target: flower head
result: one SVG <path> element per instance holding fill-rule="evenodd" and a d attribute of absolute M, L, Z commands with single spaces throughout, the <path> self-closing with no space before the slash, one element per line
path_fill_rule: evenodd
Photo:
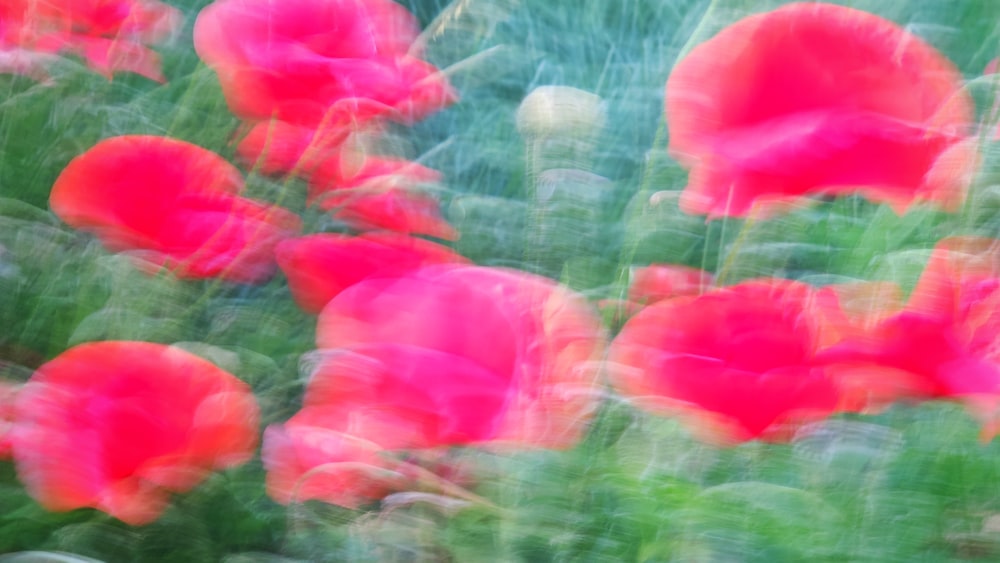
<path fill-rule="evenodd" d="M 320 315 L 317 332 L 319 362 L 308 385 L 302 411 L 293 418 L 295 425 L 325 429 L 331 455 L 314 455 L 308 464 L 301 448 L 293 465 L 280 457 L 265 457 L 265 466 L 284 471 L 270 494 L 278 500 L 289 498 L 288 483 L 309 479 L 322 462 L 361 461 L 371 466 L 370 448 L 386 452 L 468 445 L 512 445 L 524 447 L 565 448 L 578 441 L 596 407 L 596 365 L 603 347 L 603 333 L 596 315 L 579 296 L 549 280 L 521 272 L 460 265 L 428 267 L 396 278 L 370 278 L 354 285 L 334 297 Z M 314 497 L 342 504 L 343 490 L 313 491 Z M 282 444 L 293 431 L 287 428 L 273 433 Z M 299 468 L 295 479 L 284 472 L 292 466 Z M 291 451 L 270 449 L 266 435 L 265 451 Z"/>
<path fill-rule="evenodd" d="M 879 315 L 862 330 L 844 331 L 844 337 L 820 354 L 822 361 L 828 364 L 835 379 L 848 382 L 857 389 L 877 390 L 890 387 L 897 397 L 916 399 L 951 399 L 963 402 L 984 425 L 984 437 L 992 437 L 1000 426 L 1000 307 L 1000 241 L 975 237 L 952 237 L 939 242 L 905 306 L 894 313 Z M 859 401 L 856 410 L 877 406 L 886 393 L 876 393 L 866 401 Z"/>
<path fill-rule="evenodd" d="M 318 314 L 331 299 L 350 286 L 370 277 L 397 277 L 429 265 L 449 263 L 467 263 L 466 259 L 447 248 L 425 240 L 390 232 L 376 232 L 353 236 L 330 234 L 318 234 L 287 240 L 278 245 L 276 251 L 278 264 L 288 278 L 290 289 L 298 305 L 307 312 Z"/>
<path fill-rule="evenodd" d="M 15 421 L 11 439 L 18 474 L 30 494 L 49 511 L 64 511 L 84 507 L 96 508 L 135 526 L 154 521 L 166 507 L 170 492 L 188 492 L 212 471 L 241 464 L 251 458 L 257 442 L 258 408 L 250 388 L 232 375 L 205 360 L 177 348 L 145 342 L 112 341 L 77 345 L 39 368 L 17 395 Z"/>
<path fill-rule="evenodd" d="M 629 300 L 638 303 L 649 304 L 666 299 L 683 296 L 700 294 L 714 283 L 714 276 L 709 272 L 696 268 L 672 264 L 655 264 L 637 268 L 632 271 L 632 277 L 628 292 Z"/>
<path fill-rule="evenodd" d="M 740 20 L 691 51 L 675 68 L 666 85 L 666 116 L 670 131 L 670 153 L 692 171 L 680 205 L 686 212 L 716 216 L 745 216 L 755 209 L 772 210 L 810 195 L 858 193 L 877 202 L 887 202 L 900 212 L 916 201 L 932 201 L 952 210 L 961 200 L 977 155 L 965 132 L 972 121 L 973 105 L 956 68 L 931 46 L 888 20 L 854 9 L 823 3 L 796 3 Z"/>
<path fill-rule="evenodd" d="M 832 414 L 838 403 L 838 391 L 815 359 L 819 341 L 818 327 L 808 310 L 813 290 L 804 284 L 783 280 L 753 280 L 691 297 L 679 297 L 654 303 L 629 320 L 612 343 L 609 354 L 611 378 L 618 390 L 642 407 L 657 413 L 682 415 L 692 424 L 694 431 L 712 442 L 731 443 L 759 438 L 782 439 L 790 436 L 789 427 L 804 420 Z"/>
<path fill-rule="evenodd" d="M 406 234 L 420 234 L 451 240 L 458 239 L 458 233 L 442 216 L 439 201 L 430 194 L 420 190 L 418 185 L 441 181 L 440 173 L 416 163 L 398 158 L 376 156 L 353 150 L 343 150 L 321 161 L 309 175 L 309 201 L 330 212 L 335 217 L 359 230 L 388 230 Z"/>

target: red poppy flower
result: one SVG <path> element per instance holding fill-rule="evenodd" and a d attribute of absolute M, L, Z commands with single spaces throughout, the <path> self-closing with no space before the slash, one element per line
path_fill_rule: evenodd
<path fill-rule="evenodd" d="M 463 445 L 510 444 L 531 447 L 562 448 L 575 444 L 597 405 L 595 360 L 599 358 L 604 343 L 600 323 L 583 298 L 544 278 L 521 272 L 468 266 L 437 266 L 396 278 L 371 278 L 351 286 L 333 298 L 320 315 L 317 332 L 320 360 L 308 386 L 302 411 L 311 426 L 345 434 L 387 451 Z M 335 457 L 317 458 L 300 468 L 299 478 L 322 461 L 342 462 L 352 458 L 339 447 Z M 320 498 L 336 503 L 343 493 L 330 491 Z M 272 491 L 274 498 L 285 498 L 288 492 Z M 270 468 L 282 462 L 264 458 Z"/>
<path fill-rule="evenodd" d="M 297 0 L 277 3 L 266 0 L 218 0 L 199 13 L 194 32 L 195 47 L 200 57 L 217 72 L 230 109 L 241 118 L 255 120 L 275 118 L 296 124 L 318 126 L 330 111 L 349 114 L 361 121 L 386 115 L 403 121 L 417 120 L 454 102 L 457 97 L 441 73 L 432 66 L 415 58 L 413 43 L 420 31 L 414 16 L 391 0 Z"/>
<path fill-rule="evenodd" d="M 904 311 L 902 292 L 898 285 L 890 282 L 856 282 L 828 286 L 816 291 L 813 312 L 820 325 L 821 350 L 848 341 L 863 341 L 870 338 L 873 330 L 881 324 Z M 827 362 L 827 373 L 839 387 L 841 398 L 839 409 L 846 412 L 877 412 L 901 399 L 913 396 L 914 391 L 923 387 L 918 377 L 900 370 L 880 368 L 878 376 L 874 376 L 870 366 L 852 366 L 829 361 L 829 352 L 821 351 L 816 356 Z"/>
<path fill-rule="evenodd" d="M 845 339 L 862 336 L 874 326 L 890 317 L 903 311 L 904 305 L 901 287 L 891 282 L 874 282 L 863 281 L 859 282 L 836 284 L 824 287 L 815 293 L 814 310 L 820 321 L 821 329 L 821 345 L 825 347 Z"/>
<path fill-rule="evenodd" d="M 633 270 L 631 283 L 629 289 L 629 299 L 634 302 L 649 304 L 666 299 L 683 296 L 700 294 L 714 283 L 714 276 L 710 273 L 697 268 L 671 264 L 654 264 L 649 266 L 637 268 Z"/>
<path fill-rule="evenodd" d="M 123 136 L 104 140 L 70 163 L 55 182 L 50 197 L 52 211 L 70 226 L 94 232 L 111 251 L 128 251 L 148 264 L 167 267 L 180 276 L 189 278 L 218 277 L 234 282 L 254 283 L 266 280 L 274 272 L 273 248 L 281 240 L 298 232 L 301 223 L 297 216 L 283 209 L 238 197 L 244 181 L 238 171 L 218 155 L 189 143 L 164 137 L 144 136 Z"/>
<path fill-rule="evenodd" d="M 440 181 L 441 173 L 415 163 L 400 159 L 366 155 L 349 151 L 343 151 L 337 155 L 325 159 L 316 166 L 309 178 L 310 200 L 355 228 L 364 230 L 383 229 L 409 234 L 420 234 L 451 240 L 457 239 L 457 232 L 441 215 L 439 202 L 429 194 L 416 190 L 415 185 Z"/>
<path fill-rule="evenodd" d="M 598 309 L 615 324 L 619 325 L 646 306 L 662 300 L 684 296 L 697 295 L 708 289 L 714 282 L 714 277 L 711 273 L 695 268 L 669 264 L 655 264 L 649 266 L 634 268 L 631 273 L 631 278 L 628 290 L 628 299 L 605 299 L 597 302 Z"/>
<path fill-rule="evenodd" d="M 331 428 L 328 420 L 324 420 L 321 411 L 307 409 L 298 413 L 282 425 L 272 425 L 265 430 L 262 455 L 267 472 L 266 485 L 269 495 L 278 502 L 285 504 L 315 499 L 350 508 L 356 508 L 363 503 L 380 498 L 405 486 L 409 482 L 403 475 L 391 469 L 391 462 L 383 457 L 383 450 L 378 445 Z"/>
<path fill-rule="evenodd" d="M 813 358 L 818 346 L 818 326 L 808 311 L 813 292 L 804 284 L 783 280 L 757 280 L 717 289 L 696 297 L 681 297 L 654 303 L 629 320 L 611 345 L 609 357 L 613 382 L 620 392 L 651 412 L 685 415 L 694 425 L 693 431 L 712 442 L 731 443 L 759 438 L 780 439 L 788 437 L 788 427 L 803 420 L 832 414 L 839 401 L 837 389 Z"/>
<path fill-rule="evenodd" d="M 257 441 L 259 411 L 250 388 L 240 380 L 205 360 L 177 348 L 145 342 L 97 342 L 76 346 L 40 367 L 16 397 L 16 422 L 12 432 L 13 452 L 19 476 L 30 494 L 49 511 L 64 511 L 85 507 L 97 508 L 131 525 L 141 525 L 154 521 L 166 507 L 170 492 L 186 492 L 198 484 L 212 471 L 241 464 L 252 457 Z"/>
<path fill-rule="evenodd" d="M 965 132 L 973 117 L 973 101 L 962 89 L 961 75 L 948 60 L 926 43 L 891 22 L 871 14 L 841 6 L 819 3 L 797 3 L 738 21 L 690 52 L 675 68 L 666 86 L 666 116 L 670 129 L 670 153 L 692 171 L 680 203 L 684 211 L 711 216 L 746 216 L 756 207 L 768 211 L 796 201 L 807 195 L 859 193 L 875 201 L 888 203 L 901 212 L 914 201 L 932 201 L 952 210 L 961 200 L 977 155 Z"/>
<path fill-rule="evenodd" d="M 179 10 L 156 0 L 49 0 L 42 2 L 31 0 L 6 0 L 0 8 L 0 45 L 4 42 L 32 51 L 44 53 L 68 52 L 83 57 L 90 67 L 110 77 L 114 71 L 133 72 L 158 81 L 163 81 L 158 55 L 143 45 L 158 43 L 175 32 L 183 19 Z"/>
<path fill-rule="evenodd" d="M 295 171 L 305 176 L 321 161 L 336 155 L 339 147 L 353 131 L 350 126 L 334 124 L 326 126 L 319 130 L 275 120 L 251 124 L 247 133 L 240 141 L 237 147 L 237 154 L 244 163 L 254 167 L 260 173 L 268 175 L 279 175 Z"/>
<path fill-rule="evenodd" d="M 15 417 L 15 400 L 21 386 L 12 382 L 0 381 L 0 459 L 5 459 L 10 457 L 12 450 L 11 430 L 13 429 Z"/>
<path fill-rule="evenodd" d="M 1000 116 L 1000 95 L 994 87 L 994 99 L 987 115 L 987 119 L 994 123 Z M 1000 70 L 1000 56 L 989 62 L 984 69 L 983 74 L 986 75 L 997 74 Z M 993 136 L 994 140 L 1000 139 L 1000 125 L 999 123 Z M 998 77 L 992 77 L 994 81 L 994 86 L 997 84 Z"/>
<path fill-rule="evenodd" d="M 345 290 L 326 305 L 318 320 L 317 343 L 321 350 L 333 350 L 314 376 L 305 405 L 322 405 L 327 408 L 360 400 L 362 404 L 401 404 L 393 419 L 408 411 L 427 417 L 418 427 L 425 446 L 498 440 L 553 447 L 568 446 L 578 438 L 595 399 L 587 394 L 594 384 L 591 362 L 600 351 L 603 340 L 599 321 L 583 298 L 547 279 L 517 271 L 468 266 L 444 266 L 424 269 L 402 278 L 368 279 Z M 331 369 L 367 357 L 383 365 L 369 367 L 370 374 L 394 392 L 372 394 L 372 387 L 356 387 L 361 371 Z M 372 441 L 402 447 L 392 436 L 375 433 Z M 423 395 L 443 408 L 439 409 L 419 399 Z M 379 409 L 370 409 L 373 422 L 380 417 Z M 480 402 L 461 399 L 480 395 Z M 476 423 L 462 424 L 463 416 Z"/>
<path fill-rule="evenodd" d="M 458 236 L 454 229 L 442 216 L 439 203 L 434 197 L 417 189 L 417 184 L 439 182 L 442 176 L 439 172 L 403 159 L 370 155 L 346 146 L 353 129 L 349 127 L 325 126 L 319 131 L 278 121 L 255 124 L 239 144 L 237 151 L 243 161 L 254 164 L 263 174 L 281 174 L 293 172 L 307 179 L 309 186 L 308 202 L 319 206 L 350 226 L 360 230 L 389 230 L 402 233 L 427 235 L 452 240 Z"/>
<path fill-rule="evenodd" d="M 332 191 L 359 188 L 376 189 L 394 187 L 408 187 L 414 184 L 440 182 L 441 173 L 411 161 L 397 158 L 368 155 L 354 151 L 342 151 L 333 158 L 328 158 L 319 163 L 309 178 L 311 201 L 316 201 Z"/>
<path fill-rule="evenodd" d="M 283 241 L 276 249 L 277 262 L 288 279 L 290 289 L 297 304 L 306 312 L 318 314 L 332 298 L 348 287 L 370 277 L 397 277 L 429 265 L 449 263 L 467 263 L 466 259 L 443 246 L 424 240 L 389 232 L 349 236 L 333 234 L 319 234 Z"/>
<path fill-rule="evenodd" d="M 951 398 L 963 401 L 984 424 L 984 436 L 993 437 L 1000 423 L 1000 300 L 1000 241 L 970 237 L 956 237 L 941 241 L 935 249 L 905 308 L 898 313 L 886 316 L 863 331 L 852 333 L 819 355 L 830 365 L 831 374 L 837 379 L 852 378 L 859 383 L 856 388 L 883 388 L 889 385 L 897 387 L 899 396 L 922 399 L 931 398 Z"/>

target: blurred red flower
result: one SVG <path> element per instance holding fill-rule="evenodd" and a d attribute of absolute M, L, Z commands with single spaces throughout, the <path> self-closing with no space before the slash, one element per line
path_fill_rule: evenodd
<path fill-rule="evenodd" d="M 683 211 L 716 216 L 745 216 L 758 207 L 764 214 L 813 194 L 840 195 L 858 193 L 877 202 L 889 203 L 900 213 L 915 201 L 931 201 L 953 210 L 961 201 L 978 156 L 966 132 L 973 119 L 973 101 L 962 88 L 961 74 L 941 53 L 894 23 L 865 12 L 825 3 L 796 3 L 738 21 L 690 52 L 675 68 L 666 85 L 666 116 L 670 131 L 670 153 L 692 171 L 680 202 Z"/>
<path fill-rule="evenodd" d="M 284 505 L 314 499 L 350 508 L 378 499 L 409 484 L 405 476 L 394 470 L 391 460 L 383 456 L 383 449 L 376 444 L 332 428 L 343 426 L 339 423 L 331 425 L 322 412 L 315 409 L 304 409 L 283 424 L 269 426 L 264 433 L 262 456 L 267 470 L 266 485 L 269 496 Z"/>
<path fill-rule="evenodd" d="M 143 45 L 161 42 L 176 31 L 182 22 L 182 16 L 179 10 L 156 0 L 4 0 L 0 5 L 0 47 L 6 46 L 19 49 L 22 56 L 28 53 L 53 53 L 68 52 L 82 57 L 90 67 L 109 77 L 116 71 L 133 72 L 157 81 L 164 81 L 158 55 Z"/>
<path fill-rule="evenodd" d="M 6 459 L 10 457 L 12 450 L 11 430 L 13 429 L 15 417 L 15 400 L 20 389 L 21 385 L 12 382 L 4 381 L 0 381 L 0 459 Z"/>
<path fill-rule="evenodd" d="M 12 431 L 13 453 L 19 477 L 33 497 L 49 511 L 65 511 L 85 507 L 97 508 L 131 525 L 144 525 L 156 519 L 167 506 L 170 492 L 186 492 L 201 482 L 211 471 L 242 464 L 251 458 L 257 444 L 259 412 L 249 386 L 211 363 L 178 348 L 153 343 L 116 341 L 80 344 L 40 367 L 16 397 L 16 421 Z"/>
<path fill-rule="evenodd" d="M 844 338 L 820 354 L 822 360 L 830 365 L 830 373 L 837 380 L 848 380 L 856 390 L 868 389 L 869 397 L 856 397 L 857 408 L 877 406 L 885 394 L 877 393 L 879 389 L 894 388 L 897 397 L 922 399 L 949 398 L 962 401 L 984 425 L 983 436 L 989 438 L 996 434 L 1000 417 L 1000 241 L 974 237 L 952 237 L 939 242 L 905 307 L 896 313 L 883 316 L 862 331 L 847 332 Z"/>
<path fill-rule="evenodd" d="M 336 155 L 340 145 L 352 134 L 353 128 L 328 124 L 319 129 L 291 124 L 283 121 L 271 120 L 246 125 L 247 131 L 238 144 L 236 151 L 241 161 L 264 175 L 281 175 L 293 172 L 307 177 L 319 162 Z"/>
<path fill-rule="evenodd" d="M 150 136 L 121 136 L 102 141 L 69 163 L 54 184 L 50 197 L 52 211 L 72 227 L 94 232 L 111 251 L 127 251 L 152 267 L 167 267 L 179 276 L 190 278 L 217 277 L 239 283 L 259 283 L 270 277 L 275 269 L 273 250 L 277 242 L 300 231 L 300 219 L 287 210 L 237 196 L 244 182 L 238 170 L 214 153 L 194 145 L 171 138 Z"/>
<path fill-rule="evenodd" d="M 545 278 L 512 270 L 450 265 L 426 268 L 402 277 L 369 279 L 351 286 L 333 298 L 320 315 L 317 332 L 319 362 L 308 385 L 302 411 L 295 418 L 295 423 L 353 437 L 349 444 L 339 438 L 331 457 L 315 450 L 309 457 L 300 449 L 270 448 L 268 437 L 287 436 L 291 430 L 269 429 L 265 439 L 265 452 L 285 452 L 263 458 L 269 471 L 282 471 L 282 479 L 269 482 L 271 496 L 283 502 L 292 497 L 291 484 L 311 478 L 310 471 L 325 462 L 341 463 L 358 459 L 351 451 L 361 441 L 387 451 L 469 445 L 563 448 L 576 444 L 597 406 L 597 364 L 605 342 L 599 320 L 583 298 Z M 342 505 L 344 491 L 303 488 L 298 499 L 317 498 Z"/>
<path fill-rule="evenodd" d="M 693 432 L 710 442 L 731 443 L 761 438 L 773 440 L 788 439 L 791 427 L 804 420 L 826 416 L 834 411 L 839 401 L 837 389 L 814 359 L 819 343 L 818 325 L 809 312 L 814 290 L 799 282 L 761 279 L 715 289 L 699 296 L 679 297 L 654 303 L 629 320 L 612 343 L 609 354 L 609 373 L 616 388 L 638 406 L 659 414 L 681 415 L 691 423 Z"/>
<path fill-rule="evenodd" d="M 289 287 L 296 302 L 306 312 L 318 314 L 331 299 L 348 287 L 370 277 L 397 277 L 429 265 L 449 263 L 468 263 L 466 259 L 443 246 L 421 239 L 389 232 L 382 232 L 350 236 L 335 234 L 319 234 L 282 241 L 276 248 L 277 262 L 289 280 Z"/>
<path fill-rule="evenodd" d="M 459 238 L 457 232 L 442 216 L 438 199 L 416 188 L 419 184 L 439 182 L 441 173 L 413 162 L 397 158 L 369 155 L 351 150 L 344 150 L 319 162 L 309 175 L 309 201 L 330 212 L 335 217 L 360 230 L 383 229 L 409 234 L 420 234 L 451 240 Z"/>
<path fill-rule="evenodd" d="M 620 325 L 643 308 L 656 302 L 677 297 L 701 294 L 714 284 L 714 276 L 709 272 L 695 268 L 672 264 L 654 264 L 648 266 L 638 267 L 631 270 L 627 299 L 607 299 L 598 301 L 597 305 L 601 312 L 615 324 Z"/>
<path fill-rule="evenodd" d="M 278 121 L 256 123 L 238 144 L 237 153 L 243 161 L 254 166 L 260 173 L 274 175 L 293 173 L 307 180 L 309 186 L 308 203 L 317 205 L 353 228 L 360 230 L 388 230 L 408 234 L 418 234 L 453 240 L 458 237 L 457 231 L 443 218 L 437 199 L 419 189 L 418 184 L 439 182 L 442 176 L 439 172 L 405 159 L 367 154 L 356 142 L 349 141 L 353 132 L 350 128 L 325 126 L 319 130 Z"/>
<path fill-rule="evenodd" d="M 456 94 L 438 69 L 418 59 L 413 44 L 420 30 L 417 21 L 406 9 L 390 0 L 291 0 L 283 2 L 264 0 L 219 0 L 202 10 L 195 24 L 194 43 L 199 56 L 216 71 L 231 111 L 241 118 L 251 120 L 277 119 L 300 125 L 318 126 L 326 119 L 338 120 L 343 115 L 359 121 L 387 116 L 405 122 L 416 121 L 456 101 Z"/>

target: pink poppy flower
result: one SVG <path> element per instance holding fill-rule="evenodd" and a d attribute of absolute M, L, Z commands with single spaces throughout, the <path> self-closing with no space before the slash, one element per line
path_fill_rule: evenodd
<path fill-rule="evenodd" d="M 68 52 L 82 57 L 90 67 L 109 77 L 116 71 L 133 72 L 157 81 L 164 81 L 158 55 L 144 45 L 163 41 L 177 30 L 182 20 L 181 11 L 166 4 L 152 0 L 7 0 L 0 7 L 0 38 L 15 46 L 39 53 L 55 53 Z"/>
<path fill-rule="evenodd" d="M 207 361 L 177 348 L 152 343 L 116 341 L 77 345 L 39 368 L 17 395 L 15 427 L 12 431 L 13 452 L 18 474 L 30 494 L 49 511 L 65 511 L 86 507 L 99 509 L 133 526 L 153 522 L 167 506 L 170 492 L 185 493 L 200 483 L 210 472 L 242 464 L 251 458 L 256 447 L 259 418 L 258 408 L 249 386 Z"/>
<path fill-rule="evenodd" d="M 661 414 L 680 415 L 690 422 L 694 433 L 711 442 L 730 443 L 756 439 L 780 440 L 790 437 L 790 429 L 802 421 L 826 416 L 835 411 L 839 400 L 837 388 L 814 358 L 819 342 L 819 327 L 809 312 L 814 290 L 801 283 L 784 280 L 756 280 L 714 290 L 698 296 L 675 298 L 654 303 L 629 320 L 612 343 L 609 354 L 610 374 L 616 388 L 642 408 Z"/>
<path fill-rule="evenodd" d="M 388 0 L 296 0 L 278 3 L 267 0 L 218 0 L 199 13 L 194 32 L 195 48 L 201 58 L 217 73 L 231 112 L 246 120 L 277 119 L 300 125 L 319 126 L 330 112 L 350 115 L 361 121 L 383 116 L 407 122 L 418 120 L 456 101 L 456 96 L 444 76 L 432 66 L 416 58 L 419 54 L 411 51 L 419 30 L 416 19 L 400 5 Z"/>
<path fill-rule="evenodd" d="M 263 174 L 278 175 L 292 172 L 307 179 L 309 186 L 308 202 L 319 206 L 350 226 L 360 230 L 389 230 L 402 233 L 427 235 L 450 240 L 456 239 L 458 234 L 442 216 L 439 203 L 435 198 L 416 189 L 417 184 L 439 182 L 442 176 L 439 172 L 403 159 L 371 155 L 346 146 L 353 129 L 349 127 L 324 126 L 320 131 L 279 121 L 255 124 L 237 146 L 237 153 L 244 162 L 251 163 Z"/>
<path fill-rule="evenodd" d="M 973 120 L 973 104 L 955 67 L 928 44 L 891 22 L 859 10 L 823 3 L 796 3 L 740 20 L 694 49 L 676 66 L 667 83 L 665 104 L 670 133 L 670 153 L 692 172 L 680 203 L 685 212 L 718 216 L 748 216 L 755 208 L 766 213 L 803 200 L 803 196 L 859 194 L 902 212 L 915 201 L 930 201 L 952 211 L 961 201 L 978 156 L 966 131 Z"/>
<path fill-rule="evenodd" d="M 466 259 L 443 246 L 424 240 L 390 232 L 383 232 L 349 236 L 334 234 L 318 234 L 283 241 L 276 249 L 277 262 L 288 279 L 291 292 L 297 304 L 308 313 L 318 314 L 331 299 L 348 287 L 370 277 L 397 277 L 429 265 L 449 263 L 468 263 Z"/>
<path fill-rule="evenodd" d="M 94 232 L 111 251 L 127 251 L 151 268 L 166 267 L 179 276 L 189 278 L 217 277 L 239 283 L 259 283 L 270 277 L 275 269 L 273 250 L 277 242 L 300 231 L 300 218 L 286 210 L 237 196 L 244 184 L 240 173 L 218 155 L 189 143 L 165 137 L 145 136 L 121 136 L 102 141 L 69 163 L 55 183 L 49 199 L 53 212 L 72 227 Z"/>
<path fill-rule="evenodd" d="M 341 151 L 332 158 L 323 159 L 313 171 L 309 179 L 311 201 L 319 200 L 332 191 L 359 188 L 409 187 L 416 184 L 439 182 L 442 176 L 438 171 L 430 169 L 414 162 L 398 158 L 369 155 L 354 151 Z"/>
<path fill-rule="evenodd" d="M 319 317 L 317 333 L 320 360 L 307 387 L 302 416 L 309 426 L 343 434 L 386 451 L 477 445 L 565 448 L 577 443 L 597 406 L 597 365 L 604 343 L 600 322 L 582 297 L 544 278 L 516 271 L 458 265 L 431 267 L 397 278 L 370 278 L 347 288 L 329 302 Z M 315 455 L 308 464 L 299 453 L 298 478 L 323 462 L 343 462 L 355 459 L 348 445 L 340 444 L 328 455 Z M 338 504 L 342 491 L 315 491 L 316 497 Z M 292 463 L 265 456 L 265 466 L 289 468 Z M 287 487 L 270 492 L 276 500 L 288 497 Z M 297 480 L 285 475 L 282 484 Z"/>

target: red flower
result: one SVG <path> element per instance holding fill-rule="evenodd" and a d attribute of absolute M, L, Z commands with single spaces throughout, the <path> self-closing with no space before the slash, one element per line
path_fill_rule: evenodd
<path fill-rule="evenodd" d="M 383 229 L 409 234 L 420 234 L 451 240 L 458 238 L 457 232 L 441 215 L 439 202 L 432 196 L 415 189 L 416 184 L 438 182 L 441 177 L 438 172 L 415 163 L 400 159 L 366 155 L 349 151 L 343 151 L 320 162 L 311 173 L 309 179 L 310 193 L 309 200 L 355 228 L 364 230 Z"/>
<path fill-rule="evenodd" d="M 899 396 L 922 399 L 947 398 L 962 400 L 984 424 L 983 437 L 991 437 L 996 433 L 1000 419 L 1000 272 L 1000 241 L 970 237 L 956 237 L 943 240 L 939 243 L 904 309 L 880 319 L 862 332 L 846 332 L 846 337 L 819 355 L 830 366 L 831 374 L 839 380 L 853 380 L 854 388 L 876 390 L 869 402 L 879 405 L 878 389 L 893 387 Z"/>
<path fill-rule="evenodd" d="M 511 444 L 531 447 L 564 448 L 577 442 L 596 406 L 596 366 L 604 342 L 599 321 L 583 298 L 544 278 L 521 272 L 468 266 L 430 267 L 400 278 L 367 279 L 341 292 L 322 310 L 317 331 L 320 361 L 308 385 L 303 410 L 295 418 L 296 423 L 345 435 L 387 451 L 464 445 Z M 264 456 L 268 469 L 297 467 L 297 478 L 286 474 L 279 480 L 286 485 L 269 491 L 278 500 L 289 498 L 288 485 L 323 463 L 356 460 L 351 450 L 357 443 L 341 443 L 330 453 L 292 461 Z M 313 497 L 340 504 L 344 491 L 315 489 Z"/>
<path fill-rule="evenodd" d="M 114 251 L 128 251 L 152 265 L 166 267 L 180 276 L 189 278 L 218 277 L 234 282 L 254 283 L 266 280 L 274 271 L 273 247 L 281 240 L 298 232 L 300 225 L 298 217 L 283 209 L 240 197 L 243 181 L 238 171 L 218 155 L 189 143 L 164 137 L 144 136 L 123 136 L 104 140 L 70 163 L 55 182 L 50 198 L 52 211 L 72 227 L 94 232 L 108 248 Z"/>
<path fill-rule="evenodd" d="M 388 230 L 409 234 L 419 234 L 454 240 L 458 235 L 442 216 L 439 203 L 435 198 L 416 189 L 418 184 L 440 182 L 441 173 L 416 163 L 398 158 L 368 155 L 347 141 L 352 131 L 349 127 L 325 126 L 319 131 L 278 121 L 253 125 L 236 150 L 244 162 L 253 163 L 261 173 L 276 175 L 293 172 L 307 179 L 309 186 L 308 202 L 319 206 L 350 226 L 360 230 Z"/>
<path fill-rule="evenodd" d="M 637 268 L 633 271 L 628 293 L 630 301 L 647 304 L 651 304 L 666 299 L 682 296 L 699 294 L 707 290 L 714 282 L 714 276 L 710 273 L 700 269 L 685 266 L 670 264 L 654 264 L 649 266 Z"/>
<path fill-rule="evenodd" d="M 239 117 L 252 120 L 276 118 L 296 124 L 318 126 L 329 112 L 351 116 L 360 121 L 387 115 L 403 121 L 417 120 L 454 102 L 457 97 L 443 76 L 432 66 L 415 58 L 412 47 L 419 31 L 416 19 L 401 6 L 389 0 L 295 0 L 278 3 L 267 0 L 220 0 L 206 7 L 197 18 L 194 34 L 195 47 L 200 57 L 217 72 L 230 109 Z"/>
<path fill-rule="evenodd" d="M 43 53 L 69 52 L 83 57 L 90 67 L 110 77 L 114 71 L 124 71 L 136 73 L 157 81 L 163 81 L 159 57 L 143 45 L 162 41 L 176 31 L 182 20 L 180 10 L 155 0 L 5 0 L 0 8 L 0 47 L 5 43 L 31 51 Z"/>
<path fill-rule="evenodd" d="M 805 419 L 828 415 L 838 406 L 838 391 L 813 358 L 818 346 L 818 326 L 808 313 L 813 291 L 806 285 L 784 280 L 757 280 L 717 289 L 696 297 L 681 297 L 652 304 L 628 321 L 611 345 L 609 358 L 614 385 L 626 396 L 635 399 L 638 405 L 654 412 L 686 415 L 694 424 L 693 431 L 712 441 L 726 443 L 762 438 L 778 439 L 787 437 L 787 426 Z"/>
<path fill-rule="evenodd" d="M 65 511 L 83 507 L 97 508 L 133 526 L 153 522 L 167 506 L 170 492 L 186 492 L 201 482 L 211 471 L 242 464 L 252 456 L 257 442 L 258 408 L 249 386 L 207 361 L 177 348 L 144 342 L 98 342 L 76 346 L 40 367 L 17 396 L 13 448 L 18 474 L 30 494 L 49 511 Z"/>
<path fill-rule="evenodd" d="M 466 259 L 447 248 L 425 240 L 388 232 L 349 236 L 333 234 L 319 234 L 283 241 L 276 249 L 277 261 L 288 279 L 290 289 L 297 304 L 306 312 L 318 314 L 331 299 L 348 287 L 370 277 L 397 277 L 429 265 L 449 263 L 466 263 Z"/>
<path fill-rule="evenodd" d="M 310 199 L 314 201 L 319 200 L 331 191 L 359 188 L 375 189 L 397 187 L 407 187 L 414 184 L 437 182 L 441 180 L 441 173 L 413 162 L 397 158 L 368 155 L 354 151 L 342 151 L 333 158 L 328 158 L 319 163 L 310 176 Z"/>
<path fill-rule="evenodd" d="M 964 133 L 973 116 L 973 103 L 953 65 L 925 42 L 889 21 L 858 10 L 823 3 L 797 3 L 738 21 L 696 48 L 677 65 L 666 84 L 666 115 L 670 130 L 670 153 L 692 170 L 680 204 L 686 212 L 719 216 L 746 216 L 757 206 L 766 211 L 794 202 L 807 195 L 859 193 L 875 201 L 889 203 L 900 213 L 915 201 L 934 201 L 951 210 L 962 200 L 969 173 L 976 163 L 975 149 Z"/>
<path fill-rule="evenodd" d="M 922 385 L 915 376 L 899 370 L 879 369 L 878 376 L 874 376 L 871 366 L 855 367 L 830 361 L 830 352 L 821 350 L 845 341 L 866 340 L 880 324 L 903 312 L 902 292 L 898 285 L 890 282 L 855 282 L 827 286 L 816 292 L 813 313 L 820 325 L 820 351 L 816 356 L 827 368 L 827 373 L 839 387 L 841 398 L 839 409 L 846 412 L 876 412 L 898 400 L 909 396 Z"/>
<path fill-rule="evenodd" d="M 329 125 L 319 130 L 275 120 L 251 124 L 247 133 L 240 141 L 237 147 L 237 153 L 241 160 L 249 166 L 254 166 L 258 172 L 268 175 L 279 175 L 295 171 L 302 175 L 307 176 L 317 163 L 336 154 L 338 147 L 348 138 L 352 131 L 349 126 Z"/>

